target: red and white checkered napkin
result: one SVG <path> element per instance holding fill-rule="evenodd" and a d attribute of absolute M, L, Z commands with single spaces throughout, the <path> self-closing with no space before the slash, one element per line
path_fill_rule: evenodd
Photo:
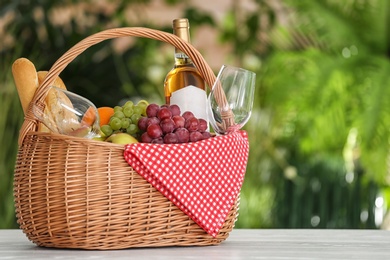
<path fill-rule="evenodd" d="M 192 143 L 180 144 L 150 144 L 142 143 L 126 145 L 124 156 L 129 165 L 192 219 L 209 234 L 216 237 L 237 197 L 243 183 L 249 151 L 249 145 L 246 131 L 239 131 L 227 135 L 214 137 L 209 139 Z"/>

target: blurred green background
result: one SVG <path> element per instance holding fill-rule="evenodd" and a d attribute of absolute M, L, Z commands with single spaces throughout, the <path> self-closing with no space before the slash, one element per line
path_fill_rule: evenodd
<path fill-rule="evenodd" d="M 252 116 L 245 128 L 250 136 L 250 153 L 246 176 L 241 195 L 240 214 L 236 227 L 241 228 L 376 228 L 389 229 L 388 210 L 390 199 L 390 138 L 390 0 L 302 0 L 184 1 L 172 0 L 158 1 L 80 0 L 52 1 L 1 0 L 0 8 L 0 112 L 0 228 L 17 228 L 13 204 L 12 183 L 17 144 L 18 132 L 23 121 L 23 114 L 11 73 L 12 62 L 21 56 L 31 60 L 38 70 L 49 70 L 51 66 L 65 51 L 84 38 L 96 32 L 109 28 L 127 26 L 142 26 L 171 32 L 171 20 L 184 16 L 190 20 L 192 44 L 202 53 L 216 73 L 223 63 L 242 67 L 257 72 L 256 98 Z M 71 63 L 61 75 L 69 90 L 85 96 L 99 106 L 114 106 L 124 99 L 136 100 L 140 98 L 159 103 L 163 103 L 163 79 L 173 65 L 173 47 L 148 39 L 121 39 L 104 42 L 90 48 Z"/>

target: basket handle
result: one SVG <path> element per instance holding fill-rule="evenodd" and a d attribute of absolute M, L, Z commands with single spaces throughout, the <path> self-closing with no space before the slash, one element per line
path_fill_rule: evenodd
<path fill-rule="evenodd" d="M 88 48 L 105 40 L 110 39 L 128 36 L 133 36 L 153 39 L 168 43 L 181 50 L 189 56 L 210 88 L 212 87 L 216 79 L 215 75 L 200 53 L 190 44 L 173 34 L 153 29 L 141 27 L 124 27 L 105 30 L 94 34 L 84 39 L 75 45 L 60 57 L 52 66 L 41 85 L 38 88 L 30 104 L 23 124 L 20 131 L 19 138 L 19 145 L 21 145 L 24 138 L 29 131 L 33 131 L 38 129 L 38 121 L 32 111 L 32 106 L 35 105 L 43 114 L 45 106 L 44 103 L 45 98 L 49 91 L 49 87 L 66 67 L 71 62 L 80 54 Z M 220 102 L 226 102 L 226 98 Z"/>

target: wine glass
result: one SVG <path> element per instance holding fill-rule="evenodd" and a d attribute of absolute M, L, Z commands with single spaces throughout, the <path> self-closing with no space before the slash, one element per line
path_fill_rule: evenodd
<path fill-rule="evenodd" d="M 227 65 L 223 65 L 220 70 L 216 78 L 216 80 L 208 97 L 208 118 L 212 127 L 217 134 L 226 134 L 241 129 L 246 124 L 250 117 L 253 105 L 256 73 L 244 69 Z"/>
<path fill-rule="evenodd" d="M 33 106 L 33 114 L 52 132 L 67 135 L 92 139 L 100 136 L 100 126 L 99 124 L 100 120 L 96 106 L 89 100 L 77 94 L 57 87 L 51 87 L 46 97 L 46 105 L 44 111 L 35 104 Z"/>

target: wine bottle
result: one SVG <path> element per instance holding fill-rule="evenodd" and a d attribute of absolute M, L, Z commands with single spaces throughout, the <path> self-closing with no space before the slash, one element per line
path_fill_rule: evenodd
<path fill-rule="evenodd" d="M 203 78 L 189 57 L 179 49 L 175 48 L 175 63 L 173 68 L 167 75 L 164 84 L 165 102 L 169 105 L 175 104 L 179 106 L 182 112 L 190 111 L 197 117 L 207 120 L 206 107 L 206 102 L 207 98 L 205 88 L 205 83 Z M 173 33 L 177 36 L 189 43 L 190 43 L 189 22 L 187 18 L 173 19 Z"/>

